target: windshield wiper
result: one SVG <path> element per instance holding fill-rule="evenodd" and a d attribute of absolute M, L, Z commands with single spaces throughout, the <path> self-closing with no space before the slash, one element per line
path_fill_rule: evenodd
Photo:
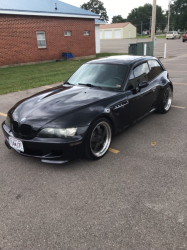
<path fill-rule="evenodd" d="M 78 85 L 83 85 L 89 87 L 93 87 L 103 89 L 99 86 L 96 86 L 89 83 L 85 84 L 81 83 L 78 83 Z"/>

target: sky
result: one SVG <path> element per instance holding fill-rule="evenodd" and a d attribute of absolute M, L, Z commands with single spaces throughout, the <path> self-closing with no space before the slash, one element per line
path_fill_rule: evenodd
<path fill-rule="evenodd" d="M 153 4 L 153 0 L 113 0 L 115 1 L 109 0 L 100 0 L 104 3 L 104 7 L 106 8 L 107 13 L 109 17 L 109 22 L 107 23 L 111 23 L 112 17 L 116 15 L 120 15 L 124 18 L 126 18 L 131 11 L 132 9 L 137 8 L 140 6 L 142 6 L 146 3 L 148 3 Z M 62 0 L 62 1 L 75 6 L 79 7 L 84 3 L 88 2 L 90 0 Z M 157 0 L 156 3 L 161 6 L 163 10 L 169 9 L 168 8 L 168 4 L 169 0 Z"/>

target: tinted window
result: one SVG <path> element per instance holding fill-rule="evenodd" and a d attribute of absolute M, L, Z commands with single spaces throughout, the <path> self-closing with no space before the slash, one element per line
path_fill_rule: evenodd
<path fill-rule="evenodd" d="M 149 60 L 148 62 L 150 69 L 151 80 L 152 79 L 153 79 L 159 75 L 159 74 L 163 72 L 163 70 L 160 65 L 156 60 Z"/>
<path fill-rule="evenodd" d="M 167 32 L 167 34 L 173 34 L 173 32 L 169 31 L 171 32 Z"/>
<path fill-rule="evenodd" d="M 135 80 L 134 75 L 134 73 L 132 69 L 129 79 L 129 80 L 126 87 L 126 90 L 130 90 L 136 88 Z"/>
<path fill-rule="evenodd" d="M 149 68 L 147 63 L 148 62 L 144 63 L 138 66 L 134 69 L 134 74 L 135 78 L 138 83 L 145 81 L 147 81 L 147 83 L 150 79 L 150 73 Z"/>
<path fill-rule="evenodd" d="M 138 84 L 144 81 L 147 81 L 147 83 L 150 79 L 150 73 L 149 68 L 147 63 L 144 63 L 133 69 L 129 78 L 129 80 L 127 84 L 126 90 L 130 90 L 135 88 L 138 87 Z"/>

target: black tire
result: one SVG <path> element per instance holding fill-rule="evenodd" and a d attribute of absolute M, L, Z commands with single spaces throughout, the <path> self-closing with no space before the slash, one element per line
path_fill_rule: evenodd
<path fill-rule="evenodd" d="M 179 40 L 181 38 L 179 35 Z"/>
<path fill-rule="evenodd" d="M 164 114 L 168 112 L 170 110 L 171 106 L 172 99 L 173 95 L 173 92 L 171 87 L 170 85 L 166 87 L 163 92 L 160 103 L 157 109 L 158 113 L 160 113 Z"/>
<path fill-rule="evenodd" d="M 183 40 L 182 38 L 182 42 L 185 42 L 184 38 Z"/>
<path fill-rule="evenodd" d="M 86 139 L 85 157 L 91 160 L 98 160 L 102 158 L 107 152 L 110 146 L 112 135 L 112 128 L 110 122 L 105 118 L 100 118 L 91 125 L 88 131 L 88 133 Z"/>

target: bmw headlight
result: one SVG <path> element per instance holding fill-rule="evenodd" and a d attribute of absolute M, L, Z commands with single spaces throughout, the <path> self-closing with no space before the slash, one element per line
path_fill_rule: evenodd
<path fill-rule="evenodd" d="M 46 128 L 42 130 L 38 133 L 37 137 L 48 138 L 65 138 L 72 137 L 76 134 L 77 128 L 68 128 L 64 129 L 64 128 L 59 129 L 55 128 Z"/>
<path fill-rule="evenodd" d="M 5 122 L 6 125 L 10 128 L 11 128 L 10 117 L 7 115 Z"/>

